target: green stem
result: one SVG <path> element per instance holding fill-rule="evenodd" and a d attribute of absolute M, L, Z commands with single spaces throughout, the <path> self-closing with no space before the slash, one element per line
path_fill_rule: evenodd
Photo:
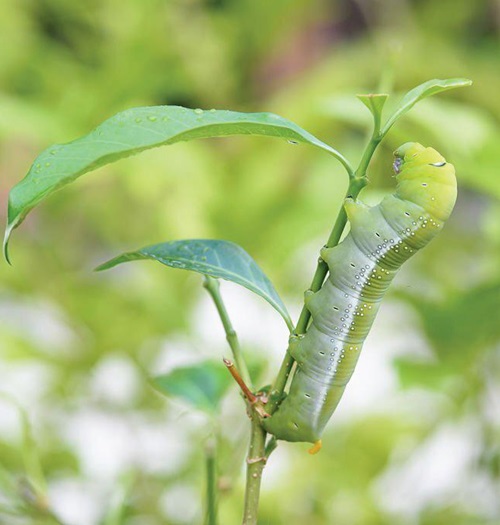
<path fill-rule="evenodd" d="M 247 460 L 246 488 L 245 493 L 244 512 L 242 525 L 257 525 L 258 510 L 262 475 L 266 460 L 265 446 L 266 434 L 261 424 L 259 415 L 255 410 L 251 409 L 251 436 Z"/>
<path fill-rule="evenodd" d="M 211 442 L 206 447 L 205 451 L 206 461 L 206 470 L 207 482 L 206 491 L 207 504 L 206 515 L 206 525 L 217 525 L 217 479 L 216 462 L 215 443 Z"/>
<path fill-rule="evenodd" d="M 382 138 L 379 131 L 380 127 L 380 122 L 375 119 L 374 126 L 374 132 L 364 151 L 358 167 L 350 179 L 346 197 L 356 199 L 362 189 L 366 186 L 367 182 L 366 172 L 373 155 Z M 270 414 L 275 411 L 281 399 L 293 366 L 294 360 L 287 349 L 285 356 L 271 391 L 269 402 L 265 410 Z M 329 248 L 336 246 L 339 242 L 347 222 L 347 215 L 343 205 L 339 212 L 332 230 L 325 246 Z M 318 291 L 321 287 L 325 279 L 328 272 L 328 265 L 320 258 L 309 289 L 314 292 Z M 293 333 L 297 335 L 306 333 L 311 316 L 310 312 L 304 305 Z"/>
<path fill-rule="evenodd" d="M 248 459 L 243 525 L 257 525 L 257 517 L 262 474 L 267 456 L 276 446 L 275 440 L 269 443 L 267 454 L 265 445 L 266 433 L 261 424 L 260 417 L 255 409 L 250 406 L 251 428 L 251 436 Z M 348 169 L 350 181 L 346 196 L 355 199 L 363 187 L 367 184 L 366 171 L 372 156 L 381 139 L 379 135 L 379 123 L 375 122 L 375 128 L 371 139 L 365 150 L 357 170 L 353 172 L 352 167 Z M 281 399 L 293 366 L 294 360 L 288 349 L 275 382 L 271 390 L 269 400 L 266 406 L 266 410 L 270 415 L 275 411 Z M 338 215 L 325 247 L 335 247 L 339 242 L 347 222 L 347 215 L 343 206 Z M 328 265 L 319 257 L 316 270 L 310 288 L 314 293 L 320 289 L 328 272 Z M 311 317 L 310 312 L 304 306 L 294 331 L 295 335 L 305 333 Z"/>
<path fill-rule="evenodd" d="M 241 350 L 237 334 L 233 327 L 228 315 L 227 310 L 220 294 L 220 285 L 218 279 L 205 275 L 203 285 L 213 299 L 221 320 L 226 334 L 226 338 L 231 349 L 236 366 L 239 373 L 243 380 L 250 390 L 252 390 L 252 384 L 249 372 Z"/>

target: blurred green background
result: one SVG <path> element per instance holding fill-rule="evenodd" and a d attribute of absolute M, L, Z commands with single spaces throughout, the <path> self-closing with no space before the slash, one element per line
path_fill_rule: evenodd
<path fill-rule="evenodd" d="M 359 92 L 389 91 L 393 102 L 406 90 L 430 78 L 469 77 L 474 87 L 451 92 L 421 103 L 392 130 L 371 165 L 369 186 L 360 197 L 371 204 L 392 188 L 392 150 L 410 139 L 436 148 L 456 166 L 461 191 L 455 213 L 440 238 L 405 266 L 387 297 L 344 398 L 327 431 L 322 452 L 311 458 L 303 445 L 281 444 L 265 471 L 260 522 L 264 525 L 383 525 L 491 525 L 500 523 L 500 60 L 500 3 L 496 0 L 364 0 L 322 1 L 300 0 L 2 0 L 0 15 L 0 213 L 5 221 L 7 192 L 27 171 L 36 154 L 52 143 L 73 140 L 116 112 L 132 106 L 166 104 L 248 111 L 273 111 L 294 121 L 357 161 L 369 130 L 369 113 L 353 96 Z M 327 236 L 346 189 L 346 176 L 335 160 L 312 149 L 271 139 L 245 137 L 199 141 L 150 151 L 102 169 L 62 191 L 34 210 L 15 235 L 11 246 L 14 267 L 0 264 L 0 389 L 25 408 L 47 482 L 51 509 L 67 525 L 179 525 L 203 522 L 204 444 L 214 427 L 220 432 L 221 524 L 239 524 L 243 490 L 243 468 L 248 422 L 236 391 L 224 402 L 217 422 L 157 395 L 147 377 L 202 358 L 228 355 L 222 329 L 198 276 L 148 263 L 135 263 L 98 275 L 91 268 L 122 251 L 165 240 L 195 237 L 224 238 L 241 244 L 259 262 L 297 316 L 320 248 Z M 47 523 L 36 512 L 29 483 L 36 483 L 37 471 L 16 407 L 0 398 L 0 524 Z M 229 284 L 221 285 L 249 360 L 269 365 L 260 377 L 263 384 L 272 379 L 286 346 L 286 327 L 265 302 Z M 122 506 L 121 521 L 109 509 Z"/>

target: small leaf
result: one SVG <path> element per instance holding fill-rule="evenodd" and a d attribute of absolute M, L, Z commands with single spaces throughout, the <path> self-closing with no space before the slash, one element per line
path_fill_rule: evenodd
<path fill-rule="evenodd" d="M 400 102 L 392 115 L 387 122 L 382 132 L 382 136 L 386 134 L 395 122 L 411 109 L 416 103 L 423 99 L 450 89 L 469 86 L 472 84 L 472 80 L 461 78 L 455 78 L 451 79 L 436 79 L 430 80 L 414 88 L 407 93 Z"/>
<path fill-rule="evenodd" d="M 181 399 L 196 408 L 203 411 L 211 413 L 216 411 L 219 404 L 232 382 L 232 379 L 226 368 L 222 362 L 207 361 L 195 365 L 174 369 L 172 372 L 153 378 L 152 382 L 156 389 L 168 397 L 176 397 Z"/>
<path fill-rule="evenodd" d="M 293 324 L 284 304 L 270 281 L 257 264 L 243 248 L 229 241 L 204 239 L 194 239 L 166 242 L 146 247 L 139 250 L 122 254 L 99 266 L 96 270 L 101 271 L 129 261 L 150 259 L 155 260 L 170 267 L 192 271 L 233 282 L 242 286 L 261 296 L 280 313 L 290 330 L 294 329 Z"/>
<path fill-rule="evenodd" d="M 244 113 L 222 110 L 193 110 L 177 106 L 154 106 L 134 108 L 119 113 L 104 122 L 87 135 L 66 144 L 51 146 L 39 155 L 31 167 L 26 177 L 13 188 L 9 195 L 8 222 L 4 242 L 4 254 L 8 261 L 7 245 L 13 229 L 17 227 L 34 206 L 60 188 L 68 184 L 84 174 L 107 164 L 151 148 L 199 138 L 218 137 L 232 135 L 258 135 L 279 137 L 294 143 L 300 142 L 312 145 L 330 153 L 337 158 L 350 170 L 349 164 L 340 153 L 294 123 L 280 116 L 270 113 Z"/>
<path fill-rule="evenodd" d="M 390 95 L 384 94 L 362 94 L 356 96 L 369 110 L 372 114 L 376 123 L 378 129 L 380 123 L 384 106 L 389 96 Z"/>

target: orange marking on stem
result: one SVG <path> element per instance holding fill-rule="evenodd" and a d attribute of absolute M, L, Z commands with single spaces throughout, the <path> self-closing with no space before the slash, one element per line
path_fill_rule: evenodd
<path fill-rule="evenodd" d="M 241 377 L 233 362 L 227 358 L 223 358 L 224 363 L 234 379 L 237 383 L 245 396 L 251 404 L 256 403 L 258 399 L 250 390 L 246 384 Z"/>

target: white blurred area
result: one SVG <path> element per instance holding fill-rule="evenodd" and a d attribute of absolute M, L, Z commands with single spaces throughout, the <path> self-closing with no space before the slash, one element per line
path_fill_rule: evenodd
<path fill-rule="evenodd" d="M 77 404 L 69 407 L 43 401 L 51 381 L 51 367 L 36 360 L 0 361 L 1 391 L 8 394 L 27 410 L 33 426 L 35 438 L 41 434 L 44 425 L 50 424 L 60 435 L 62 440 L 76 455 L 81 473 L 79 479 L 64 475 L 50 481 L 49 494 L 54 511 L 66 525 L 92 525 L 98 523 L 121 476 L 135 469 L 146 473 L 174 475 L 183 466 L 198 443 L 193 442 L 193 436 L 207 425 L 205 417 L 189 412 L 182 403 L 172 402 L 164 413 L 145 414 L 131 407 L 143 382 L 146 378 L 131 359 L 118 350 L 96 364 Z M 475 474 L 473 467 L 478 458 L 477 429 L 475 421 L 458 421 L 441 429 L 415 448 L 396 450 L 385 473 L 379 478 L 373 488 L 384 509 L 395 518 L 394 523 L 416 525 L 422 508 L 435 503 L 465 498 L 467 503 L 488 517 L 500 512 L 498 495 L 494 494 L 491 483 Z M 416 408 L 415 417 L 434 419 L 442 400 L 430 393 L 414 391 L 400 393 L 391 363 L 395 356 L 411 353 L 425 356 L 429 354 L 411 311 L 390 300 L 384 303 L 363 351 L 357 368 L 331 424 L 345 424 L 368 413 L 405 412 L 407 403 Z M 271 369 L 276 371 L 286 346 L 287 328 L 279 315 L 260 298 L 235 285 L 223 282 L 220 288 L 244 349 L 271 361 Z M 149 373 L 155 375 L 208 357 L 219 359 L 230 354 L 220 320 L 208 295 L 201 295 L 191 317 L 192 337 L 176 334 L 163 341 L 155 363 Z M 0 307 L 3 324 L 39 342 L 43 348 L 62 351 L 73 335 L 64 321 L 64 316 L 52 305 L 27 305 L 11 299 Z M 176 523 L 195 523 L 200 517 L 200 487 L 193 487 L 181 482 L 169 486 L 158 503 L 165 518 Z M 264 490 L 290 474 L 289 447 L 282 447 L 269 463 L 264 476 Z M 15 408 L 0 400 L 0 437 L 14 443 L 20 439 L 19 421 Z M 230 413 L 245 410 L 239 398 L 234 395 L 234 400 L 223 406 Z M 243 441 L 248 439 L 247 428 L 229 429 Z M 292 318 L 298 317 L 299 305 L 295 306 Z"/>

